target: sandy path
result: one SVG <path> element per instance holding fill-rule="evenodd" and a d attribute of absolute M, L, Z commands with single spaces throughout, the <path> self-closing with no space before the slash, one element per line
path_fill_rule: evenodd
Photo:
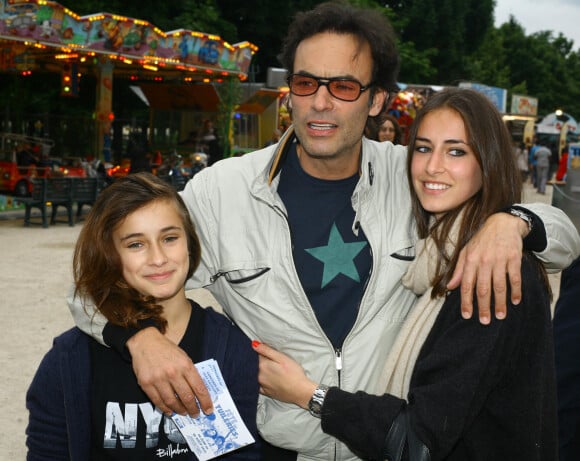
<path fill-rule="evenodd" d="M 0 440 L 0 459 L 11 460 L 25 460 L 24 433 L 28 416 L 24 405 L 25 392 L 42 357 L 49 348 L 55 335 L 72 326 L 73 322 L 64 300 L 67 287 L 71 285 L 71 262 L 73 246 L 81 226 L 70 227 L 60 224 L 45 230 L 38 226 L 23 228 L 22 219 L 0 222 L 0 239 L 3 257 L 0 268 L 3 323 L 0 338 L 0 405 L 6 416 L 6 433 Z"/>

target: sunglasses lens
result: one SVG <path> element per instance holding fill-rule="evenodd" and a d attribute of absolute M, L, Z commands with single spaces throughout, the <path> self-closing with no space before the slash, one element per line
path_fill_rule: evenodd
<path fill-rule="evenodd" d="M 340 80 L 336 81 L 331 81 L 328 86 L 331 94 L 337 98 L 347 101 L 352 101 L 356 100 L 359 96 L 361 91 L 361 87 L 359 83 L 355 81 L 345 80 Z"/>
<path fill-rule="evenodd" d="M 316 79 L 310 77 L 298 75 L 295 75 L 290 78 L 289 84 L 292 92 L 297 95 L 302 96 L 306 96 L 314 94 L 318 88 L 318 83 Z"/>

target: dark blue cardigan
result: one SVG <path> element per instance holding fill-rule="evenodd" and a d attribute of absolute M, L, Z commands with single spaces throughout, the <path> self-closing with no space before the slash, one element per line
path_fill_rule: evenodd
<path fill-rule="evenodd" d="M 89 344 L 92 339 L 75 327 L 55 338 L 52 349 L 43 358 L 26 396 L 26 404 L 30 414 L 27 430 L 28 461 L 53 461 L 58 460 L 85 461 L 90 459 L 91 435 L 90 401 L 91 371 Z M 257 372 L 257 354 L 252 350 L 250 340 L 225 317 L 210 309 L 203 309 L 193 302 L 193 314 L 201 316 L 204 330 L 202 354 L 203 360 L 213 358 L 217 361 L 234 400 L 242 417 L 257 443 L 220 458 L 226 460 L 260 460 L 260 449 L 255 420 L 258 393 Z"/>
<path fill-rule="evenodd" d="M 554 333 L 556 368 L 558 388 L 558 404 L 560 461 L 575 461 L 580 460 L 580 319 L 580 258 L 577 258 L 570 267 L 562 272 L 559 298 L 556 304 L 553 323 Z"/>

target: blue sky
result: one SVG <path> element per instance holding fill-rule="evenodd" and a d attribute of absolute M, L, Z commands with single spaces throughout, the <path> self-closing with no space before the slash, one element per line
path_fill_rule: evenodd
<path fill-rule="evenodd" d="M 569 39 L 574 40 L 574 49 L 578 51 L 580 48 L 580 0 L 496 0 L 495 15 L 495 25 L 498 26 L 508 21 L 510 14 L 514 16 L 524 29 L 527 35 L 540 31 L 549 30 L 553 31 L 555 37 L 560 32 Z"/>

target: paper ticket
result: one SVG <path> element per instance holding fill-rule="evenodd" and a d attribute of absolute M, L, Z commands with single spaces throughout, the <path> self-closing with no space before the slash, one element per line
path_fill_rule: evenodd
<path fill-rule="evenodd" d="M 256 442 L 241 418 L 225 383 L 217 362 L 212 359 L 195 364 L 211 396 L 215 412 L 209 416 L 202 413 L 196 418 L 176 414 L 172 415 L 173 421 L 184 437 L 189 447 L 201 461 L 209 460 L 252 443 Z"/>

